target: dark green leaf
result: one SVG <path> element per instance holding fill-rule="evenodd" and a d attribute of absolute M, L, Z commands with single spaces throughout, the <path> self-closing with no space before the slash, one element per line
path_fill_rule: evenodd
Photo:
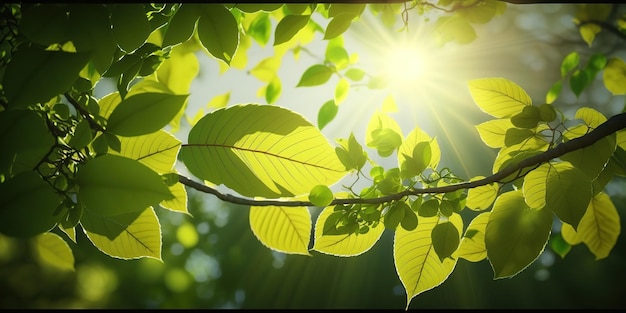
<path fill-rule="evenodd" d="M 420 216 L 427 217 L 431 217 L 436 216 L 439 212 L 439 200 L 434 198 L 427 200 L 420 205 L 418 209 L 418 215 Z"/>
<path fill-rule="evenodd" d="M 406 213 L 405 206 L 408 207 L 408 206 L 405 202 L 399 201 L 401 202 L 396 202 L 392 204 L 388 211 L 384 216 L 384 224 L 385 228 L 391 230 L 395 230 L 399 224 L 403 221 L 405 213 Z"/>
<path fill-rule="evenodd" d="M 409 206 L 405 204 L 404 206 L 405 212 L 404 216 L 400 224 L 402 228 L 408 231 L 413 231 L 411 230 L 417 229 L 416 228 L 418 224 L 418 219 L 416 214 Z"/>
<path fill-rule="evenodd" d="M 48 46 L 55 43 L 63 43 L 69 40 L 70 27 L 68 18 L 66 12 L 66 7 L 55 4 L 41 4 L 37 5 L 26 6 L 22 7 L 22 16 L 19 27 L 21 34 L 25 36 L 30 40 L 43 46 Z"/>
<path fill-rule="evenodd" d="M 524 106 L 523 111 L 511 117 L 511 121 L 514 126 L 522 128 L 532 128 L 536 127 L 538 123 L 541 119 L 539 107 L 533 106 Z"/>
<path fill-rule="evenodd" d="M 443 222 L 445 223 L 438 224 L 433 228 L 431 234 L 433 247 L 441 262 L 446 258 L 451 256 L 458 247 L 460 242 L 459 237 L 459 232 L 457 228 L 450 222 Z"/>
<path fill-rule="evenodd" d="M 115 134 L 126 137 L 148 134 L 156 131 L 162 128 L 170 122 L 178 113 L 183 107 L 188 95 L 177 95 L 161 93 L 142 93 L 133 95 L 128 98 L 123 100 L 113 111 L 108 119 L 107 130 Z"/>
<path fill-rule="evenodd" d="M 300 30 L 306 26 L 310 18 L 310 15 L 287 15 L 280 20 L 276 27 L 275 31 L 274 42 L 274 46 L 281 44 L 288 41 L 294 37 Z"/>
<path fill-rule="evenodd" d="M 180 8 L 175 13 L 166 27 L 163 37 L 163 41 L 162 46 L 165 47 L 177 45 L 188 40 L 193 34 L 196 23 L 200 16 L 200 12 L 191 4 L 182 4 Z"/>
<path fill-rule="evenodd" d="M 80 150 L 87 146 L 93 139 L 92 130 L 89 123 L 86 119 L 82 119 L 78 124 L 75 129 L 74 134 L 68 143 L 68 145 L 72 147 L 77 150 Z"/>
<path fill-rule="evenodd" d="M 237 49 L 239 40 L 239 31 L 237 22 L 230 11 L 220 4 L 203 4 L 201 5 L 195 5 L 195 9 L 202 13 L 197 27 L 198 31 L 198 37 L 204 48 L 214 57 L 223 61 L 229 65 Z"/>
<path fill-rule="evenodd" d="M 570 78 L 570 87 L 574 93 L 578 98 L 584 89 L 590 82 L 587 72 L 583 70 L 576 70 L 572 75 Z"/>
<path fill-rule="evenodd" d="M 119 4 L 114 7 L 111 16 L 111 21 L 113 34 L 120 48 L 127 52 L 131 52 L 141 46 L 146 40 L 151 32 L 151 28 L 142 4 L 130 3 L 132 4 Z"/>
<path fill-rule="evenodd" d="M 351 13 L 342 13 L 332 18 L 332 19 L 328 24 L 324 34 L 324 40 L 331 39 L 341 35 L 350 27 L 352 20 L 357 16 Z"/>

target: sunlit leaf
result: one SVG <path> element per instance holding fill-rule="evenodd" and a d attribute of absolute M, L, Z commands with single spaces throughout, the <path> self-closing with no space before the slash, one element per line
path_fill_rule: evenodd
<path fill-rule="evenodd" d="M 573 151 L 561 156 L 561 159 L 569 162 L 588 176 L 592 180 L 596 178 L 602 171 L 615 151 L 616 145 L 616 135 L 612 134 L 597 141 L 593 144 L 584 148 Z M 579 125 L 570 129 L 563 134 L 566 139 L 571 140 L 579 137 L 585 134 L 589 131 L 588 127 L 583 125 Z"/>
<path fill-rule="evenodd" d="M 328 186 L 324 185 L 317 185 L 312 188 L 308 196 L 309 201 L 315 206 L 324 207 L 330 204 L 334 198 L 332 192 Z"/>
<path fill-rule="evenodd" d="M 435 26 L 435 39 L 439 45 L 443 45 L 448 42 L 452 41 L 461 44 L 466 44 L 475 40 L 477 36 L 473 26 L 464 18 L 458 15 L 454 15 L 450 16 L 443 16 L 437 19 Z"/>
<path fill-rule="evenodd" d="M 338 107 L 335 103 L 334 100 L 329 100 L 323 104 L 318 113 L 318 127 L 320 130 L 322 129 L 329 123 L 334 119 L 338 111 Z"/>
<path fill-rule="evenodd" d="M 589 84 L 591 82 L 589 77 L 588 76 L 586 71 L 582 70 L 576 70 L 572 75 L 570 78 L 570 87 L 576 96 L 579 97 L 582 92 Z"/>
<path fill-rule="evenodd" d="M 475 217 L 468 226 L 457 250 L 453 255 L 467 260 L 471 262 L 478 262 L 484 260 L 487 256 L 487 251 L 485 245 L 485 231 L 487 223 L 489 219 L 490 212 L 484 212 Z"/>
<path fill-rule="evenodd" d="M 577 51 L 573 51 L 568 54 L 563 60 L 560 67 L 561 77 L 565 77 L 568 73 L 575 69 L 579 64 L 580 60 L 580 56 Z"/>
<path fill-rule="evenodd" d="M 169 190 L 174 197 L 173 199 L 167 199 L 160 202 L 160 206 L 171 211 L 184 213 L 188 213 L 187 205 L 188 203 L 188 198 L 187 193 L 185 187 L 186 186 L 178 182 L 168 187 Z M 179 174 L 173 174 L 177 176 Z"/>
<path fill-rule="evenodd" d="M 547 104 L 551 104 L 557 99 L 561 92 L 562 88 L 562 80 L 559 80 L 553 84 L 546 95 L 546 102 Z"/>
<path fill-rule="evenodd" d="M 552 212 L 546 209 L 532 210 L 525 204 L 522 192 L 518 190 L 505 193 L 497 198 L 487 224 L 485 234 L 485 242 L 488 258 L 492 266 L 495 279 L 514 276 L 534 262 L 544 249 L 550 235 L 552 223 Z"/>
<path fill-rule="evenodd" d="M 432 218 L 421 217 L 417 228 L 411 231 L 407 231 L 402 228 L 398 228 L 395 232 L 394 241 L 394 261 L 397 272 L 407 294 L 407 308 L 411 299 L 423 292 L 436 287 L 443 283 L 452 272 L 456 264 L 457 259 L 446 258 L 442 262 L 434 251 L 431 233 L 434 227 L 443 222 L 437 217 L 430 217 Z M 457 229 L 463 229 L 462 220 L 458 214 L 455 214 L 450 217 L 450 221 L 454 224 Z"/>
<path fill-rule="evenodd" d="M 346 99 L 349 91 L 350 85 L 350 84 L 347 79 L 343 78 L 341 78 L 337 84 L 335 88 L 334 98 L 335 102 L 335 104 L 339 105 L 340 104 Z"/>
<path fill-rule="evenodd" d="M 271 249 L 283 253 L 309 255 L 308 248 L 310 237 L 312 223 L 310 213 L 306 207 L 288 207 L 268 206 L 262 207 L 250 206 L 250 227 L 254 234 L 261 243 Z"/>
<path fill-rule="evenodd" d="M 475 126 L 477 130 L 482 141 L 488 146 L 492 148 L 500 148 L 505 146 L 505 141 L 507 130 L 513 128 L 513 124 L 512 124 L 510 119 L 495 119 L 487 121 Z"/>
<path fill-rule="evenodd" d="M 56 211 L 61 201 L 60 197 L 50 185 L 46 182 L 34 171 L 27 171 L 4 181 L 0 186 L 0 233 L 10 236 L 19 237 L 30 237 L 47 231 L 53 228 L 65 213 L 63 210 Z"/>
<path fill-rule="evenodd" d="M 281 93 L 282 89 L 282 85 L 279 77 L 275 75 L 266 87 L 265 94 L 265 98 L 268 104 L 271 104 L 275 102 L 279 97 Z"/>
<path fill-rule="evenodd" d="M 161 228 L 157 216 L 152 208 L 150 207 L 141 211 L 104 217 L 97 212 L 87 209 L 83 215 L 80 224 L 90 241 L 102 252 L 112 257 L 127 260 L 148 257 L 160 260 L 162 244 L 161 235 Z"/>
<path fill-rule="evenodd" d="M 499 189 L 498 185 L 493 183 L 473 188 L 468 189 L 466 205 L 469 209 L 476 211 L 481 211 L 485 210 L 490 207 L 495 200 L 498 193 Z M 478 176 L 471 179 L 470 181 L 478 180 L 484 178 L 483 176 Z"/>
<path fill-rule="evenodd" d="M 546 190 L 550 175 L 554 173 L 555 170 L 550 163 L 545 163 L 529 172 L 523 179 L 523 192 L 526 204 L 533 209 L 541 209 L 545 207 L 546 203 Z"/>
<path fill-rule="evenodd" d="M 603 79 L 605 87 L 614 95 L 622 95 L 626 94 L 626 63 L 622 59 L 618 58 L 610 58 L 603 72 Z"/>
<path fill-rule="evenodd" d="M 304 72 L 299 81 L 296 87 L 304 87 L 315 86 L 323 84 L 327 82 L 333 74 L 333 70 L 326 66 L 321 64 L 317 64 L 310 67 Z"/>
<path fill-rule="evenodd" d="M 533 106 L 525 106 L 521 112 L 516 114 L 511 117 L 511 121 L 514 126 L 527 129 L 536 127 L 538 123 L 541 119 L 540 111 L 539 107 Z"/>
<path fill-rule="evenodd" d="M 598 25 L 593 23 L 587 23 L 589 24 L 580 25 L 578 28 L 581 35 L 584 40 L 588 45 L 590 48 L 597 34 L 602 30 L 601 26 Z"/>
<path fill-rule="evenodd" d="M 207 105 L 208 108 L 217 109 L 226 107 L 229 101 L 231 92 L 229 91 L 225 93 L 217 96 L 216 96 L 211 99 Z"/>
<path fill-rule="evenodd" d="M 159 83 L 165 85 L 173 93 L 179 95 L 189 94 L 192 80 L 194 79 L 199 72 L 199 61 L 194 53 L 185 53 L 181 51 L 185 47 L 179 46 L 173 48 L 170 53 L 169 58 L 162 62 L 160 66 L 157 70 L 157 78 Z"/>
<path fill-rule="evenodd" d="M 45 233 L 35 237 L 35 242 L 38 260 L 42 263 L 53 267 L 57 269 L 74 271 L 74 257 L 72 251 L 66 241 L 56 234 L 52 233 Z"/>
<path fill-rule="evenodd" d="M 344 75 L 349 79 L 353 81 L 361 81 L 365 75 L 365 73 L 363 70 L 356 68 L 351 68 L 345 72 Z"/>
<path fill-rule="evenodd" d="M 364 253 L 370 250 L 383 234 L 384 226 L 380 222 L 374 226 L 370 227 L 368 232 L 364 234 L 356 234 L 356 233 L 337 235 L 324 235 L 323 232 L 325 223 L 334 210 L 334 207 L 326 207 L 320 214 L 315 225 L 315 238 L 313 250 L 326 254 L 344 257 L 356 256 Z"/>
<path fill-rule="evenodd" d="M 173 197 L 159 175 L 148 167 L 135 160 L 115 155 L 105 155 L 86 162 L 76 176 L 77 183 L 80 187 L 78 196 L 87 209 L 96 214 L 103 216 L 111 216 L 144 210 L 148 206 L 166 199 L 172 199 Z"/>
<path fill-rule="evenodd" d="M 400 146 L 402 141 L 402 132 L 398 123 L 387 115 L 377 111 L 371 117 L 366 130 L 366 137 L 365 142 L 368 147 L 376 148 L 381 156 L 385 155 L 386 156 L 390 155 L 394 150 L 396 148 Z M 406 152 L 410 155 L 412 154 L 412 146 L 410 150 Z M 380 132 L 382 130 L 386 130 L 386 134 Z M 396 136 L 392 136 L 395 132 Z M 398 142 L 398 138 L 401 140 Z"/>
<path fill-rule="evenodd" d="M 603 259 L 607 257 L 615 245 L 620 234 L 621 230 L 620 217 L 616 208 L 608 195 L 601 192 L 592 198 L 586 211 L 578 226 L 577 232 L 571 225 L 563 224 L 562 228 L 563 238 L 572 245 L 574 245 L 582 241 L 586 244 L 589 249 L 595 256 L 597 260 Z"/>
<path fill-rule="evenodd" d="M 332 185 L 346 174 L 344 167 L 336 156 L 334 149 L 323 136 L 318 129 L 300 115 L 281 107 L 251 104 L 234 106 L 224 109 L 216 110 L 202 118 L 190 131 L 187 145 L 181 151 L 181 158 L 189 170 L 198 177 L 216 184 L 223 184 L 243 195 L 271 198 L 307 194 L 314 185 Z"/>
<path fill-rule="evenodd" d="M 553 211 L 557 215 L 561 221 L 572 225 L 576 228 L 580 220 L 584 214 L 592 197 L 591 180 L 580 170 L 567 162 L 561 162 L 553 165 L 554 171 L 548 178 L 546 194 L 546 208 Z"/>
<path fill-rule="evenodd" d="M 120 152 L 109 150 L 109 154 L 120 155 L 140 162 L 159 174 L 163 174 L 171 171 L 174 167 L 181 144 L 179 140 L 165 130 L 160 130 L 151 134 L 132 137 L 120 137 L 121 147 Z"/>
<path fill-rule="evenodd" d="M 326 28 L 324 35 L 325 40 L 334 38 L 341 35 L 349 28 L 353 19 L 357 16 L 352 13 L 340 13 L 331 19 Z"/>
<path fill-rule="evenodd" d="M 484 112 L 498 118 L 509 118 L 521 112 L 527 106 L 533 105 L 531 99 L 527 93 L 519 86 L 513 82 L 503 78 L 489 78 L 485 79 L 477 79 L 469 81 L 469 86 L 470 92 L 474 101 L 480 108 Z"/>

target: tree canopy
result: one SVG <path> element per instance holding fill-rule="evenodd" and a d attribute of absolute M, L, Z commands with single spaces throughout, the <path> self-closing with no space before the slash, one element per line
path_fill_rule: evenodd
<path fill-rule="evenodd" d="M 163 232 L 160 211 L 189 216 L 190 192 L 200 192 L 248 209 L 249 228 L 262 246 L 284 255 L 354 257 L 370 252 L 386 233 L 392 235 L 394 268 L 406 294 L 406 309 L 419 295 L 443 284 L 460 262 L 488 262 L 495 280 L 514 277 L 536 261 L 547 248 L 564 259 L 575 245 L 584 245 L 597 261 L 609 257 L 621 233 L 620 215 L 608 186 L 623 188 L 626 171 L 626 116 L 623 96 L 626 92 L 626 65 L 621 54 L 626 37 L 626 14 L 619 4 L 577 4 L 571 26 L 584 46 L 564 54 L 559 70 L 541 98 L 534 98 L 504 72 L 492 77 L 473 77 L 466 82 L 466 89 L 448 92 L 467 92 L 486 119 L 473 127 L 474 134 L 495 157 L 464 152 L 464 157 L 488 159 L 490 172 L 466 177 L 450 168 L 442 140 L 417 124 L 405 130 L 391 114 L 402 110 L 391 92 L 364 121 L 364 135 L 342 125 L 339 116 L 353 95 L 363 90 L 384 91 L 407 82 L 426 84 L 412 76 L 411 62 L 422 57 L 414 52 L 397 56 L 399 71 L 378 72 L 367 68 L 343 38 L 367 16 L 377 19 L 389 32 L 412 33 L 415 20 L 431 25 L 433 43 L 440 48 L 469 45 L 480 39 L 480 27 L 496 21 L 515 1 L 475 0 L 409 1 L 374 3 L 258 3 L 2 4 L 2 42 L 0 48 L 0 233 L 7 238 L 27 238 L 34 247 L 39 262 L 60 270 L 75 270 L 73 249 L 81 232 L 102 255 L 125 260 L 148 258 L 162 260 Z M 198 79 L 203 58 L 217 65 L 219 73 L 247 70 L 261 85 L 254 101 L 230 103 L 239 86 L 213 98 L 201 108 L 191 108 L 194 81 Z M 569 91 L 577 101 L 599 85 L 623 106 L 611 116 L 592 102 L 576 103 L 573 108 L 562 101 Z M 304 99 L 290 109 L 277 104 L 286 89 L 326 88 L 322 104 Z M 304 54 L 318 57 L 291 83 L 281 79 L 282 63 L 288 58 L 298 59 Z M 254 46 L 272 46 L 274 55 L 251 63 Z M 328 138 L 325 131 L 333 125 L 343 133 L 337 138 Z M 313 123 L 299 108 L 314 110 L 318 119 Z M 108 85 L 113 91 L 99 94 Z"/>

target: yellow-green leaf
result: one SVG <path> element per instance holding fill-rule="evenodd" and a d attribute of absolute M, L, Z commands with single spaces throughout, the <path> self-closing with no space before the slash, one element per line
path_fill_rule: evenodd
<path fill-rule="evenodd" d="M 80 223 L 90 241 L 102 252 L 112 257 L 123 259 L 134 259 L 146 257 L 161 259 L 161 246 L 162 246 L 160 225 L 157 217 L 151 206 L 143 211 L 104 217 L 96 212 L 85 208 L 85 210 Z"/>
<path fill-rule="evenodd" d="M 530 96 L 520 86 L 509 80 L 502 78 L 488 78 L 484 79 L 477 79 L 469 81 L 469 87 L 472 98 L 482 111 L 497 118 L 509 118 L 521 112 L 525 106 L 533 105 Z"/>
<path fill-rule="evenodd" d="M 594 40 L 596 36 L 602 29 L 599 25 L 591 23 L 590 23 L 579 26 L 579 31 L 582 37 L 589 47 L 591 47 Z"/>
<path fill-rule="evenodd" d="M 349 91 L 350 85 L 350 84 L 347 79 L 343 78 L 341 78 L 335 87 L 334 100 L 337 106 L 338 105 L 344 101 L 347 97 Z"/>
<path fill-rule="evenodd" d="M 495 279 L 514 276 L 523 270 L 529 265 L 540 255 L 549 239 L 552 223 L 552 212 L 548 210 L 532 210 L 526 205 L 521 189 L 502 194 L 496 199 L 486 227 L 485 242 L 488 258 L 492 266 Z"/>
<path fill-rule="evenodd" d="M 187 205 L 188 201 L 187 193 L 185 187 L 182 183 L 176 183 L 168 187 L 174 198 L 168 200 L 164 200 L 159 204 L 164 208 L 175 212 L 188 213 Z"/>
<path fill-rule="evenodd" d="M 603 79 L 605 87 L 614 95 L 622 95 L 626 94 L 626 63 L 622 59 L 618 58 L 610 58 L 603 72 Z"/>
<path fill-rule="evenodd" d="M 523 180 L 523 186 L 522 188 L 526 204 L 533 209 L 542 209 L 546 204 L 546 188 L 549 177 L 555 171 L 550 163 L 545 163 L 528 173 Z"/>
<path fill-rule="evenodd" d="M 181 151 L 181 158 L 189 170 L 197 177 L 215 184 L 222 184 L 245 196 L 272 198 L 296 196 L 306 194 L 315 186 L 320 184 L 330 186 L 342 178 L 346 172 L 334 149 L 318 129 L 302 116 L 290 110 L 276 106 L 249 104 L 220 109 L 208 114 L 195 124 L 189 133 L 188 142 Z"/>
<path fill-rule="evenodd" d="M 496 119 L 487 121 L 475 126 L 477 130 L 482 141 L 488 146 L 492 148 L 499 148 L 505 146 L 505 136 L 508 129 L 512 129 L 514 127 L 510 119 Z"/>
<path fill-rule="evenodd" d="M 495 200 L 497 196 L 499 190 L 499 186 L 494 183 L 472 188 L 470 190 L 469 188 L 465 205 L 470 209 L 476 211 L 481 211 L 485 210 L 490 207 Z M 471 179 L 470 181 L 474 181 L 479 180 L 484 178 L 484 176 L 478 176 Z"/>
<path fill-rule="evenodd" d="M 621 231 L 620 217 L 617 210 L 608 195 L 602 192 L 593 197 L 583 217 L 580 221 L 577 231 L 567 224 L 563 224 L 562 231 L 563 237 L 569 244 L 573 245 L 583 241 L 589 249 L 595 256 L 597 261 L 607 257 L 616 243 Z"/>
<path fill-rule="evenodd" d="M 434 169 L 436 169 L 439 163 L 441 156 L 441 152 L 436 139 L 431 138 L 428 134 L 416 126 L 403 141 L 398 150 L 398 165 L 403 174 L 408 165 L 407 163 L 412 161 L 421 163 L 421 160 L 412 160 L 416 148 L 419 144 L 423 143 L 429 146 L 430 152 L 430 160 L 423 160 L 427 167 Z M 410 171 L 406 173 L 412 172 Z"/>
<path fill-rule="evenodd" d="M 208 109 L 209 108 L 217 109 L 226 107 L 229 101 L 230 97 L 230 91 L 226 92 L 226 93 L 216 96 L 210 100 L 210 101 L 207 105 Z"/>
<path fill-rule="evenodd" d="M 337 235 L 323 235 L 324 225 L 329 216 L 334 212 L 334 206 L 332 207 L 326 207 L 320 214 L 315 224 L 314 243 L 313 250 L 326 254 L 344 257 L 356 256 L 369 251 L 380 238 L 385 228 L 380 222 L 374 226 L 370 227 L 368 232 L 364 234 L 356 234 L 356 233 Z"/>
<path fill-rule="evenodd" d="M 478 262 L 485 259 L 487 256 L 487 251 L 485 245 L 485 230 L 489 218 L 490 212 L 484 212 L 475 217 L 470 223 L 461 240 L 459 247 L 453 256 L 465 259 L 471 262 Z"/>
<path fill-rule="evenodd" d="M 418 227 L 411 231 L 407 231 L 402 228 L 397 228 L 395 232 L 394 241 L 394 261 L 397 272 L 407 294 L 407 309 L 412 298 L 423 292 L 436 287 L 443 283 L 452 272 L 458 259 L 445 258 L 442 262 L 434 249 L 431 234 L 434 227 L 439 224 L 448 221 L 442 220 L 438 217 L 420 217 Z M 454 224 L 457 229 L 463 229 L 462 218 L 457 214 L 453 214 L 448 220 Z"/>
<path fill-rule="evenodd" d="M 315 206 L 324 207 L 328 205 L 332 202 L 333 198 L 333 194 L 329 187 L 325 185 L 318 185 L 313 187 L 308 196 L 309 201 Z"/>
<path fill-rule="evenodd" d="M 159 130 L 159 131 L 146 135 L 131 137 L 120 137 L 121 147 L 120 153 L 109 148 L 109 154 L 120 155 L 130 159 L 137 160 L 159 174 L 171 172 L 174 167 L 181 144 L 179 140 L 165 130 Z"/>
<path fill-rule="evenodd" d="M 579 169 L 575 167 L 569 162 L 561 162 L 553 165 L 554 171 L 548 177 L 546 193 L 546 208 L 553 211 L 561 221 L 568 223 L 577 228 L 580 220 L 583 216 L 592 197 L 592 188 L 591 179 Z"/>
<path fill-rule="evenodd" d="M 308 248 L 311 230 L 311 217 L 307 207 L 286 207 L 272 206 L 258 207 L 252 206 L 250 209 L 250 227 L 254 234 L 261 243 L 271 249 L 283 253 L 309 255 Z"/>
<path fill-rule="evenodd" d="M 56 234 L 48 232 L 37 236 L 35 239 L 35 245 L 39 262 L 61 270 L 67 270 L 74 271 L 74 257 L 72 251 L 66 241 Z"/>

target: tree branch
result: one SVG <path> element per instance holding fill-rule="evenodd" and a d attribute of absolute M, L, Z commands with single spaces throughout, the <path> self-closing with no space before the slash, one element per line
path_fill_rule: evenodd
<path fill-rule="evenodd" d="M 566 142 L 535 156 L 523 160 L 519 163 L 515 165 L 507 167 L 488 177 L 476 181 L 459 183 L 440 187 L 426 188 L 417 188 L 409 189 L 399 193 L 377 198 L 357 198 L 335 199 L 329 205 L 350 204 L 380 204 L 400 199 L 406 196 L 413 195 L 445 193 L 463 189 L 469 189 L 493 183 L 498 183 L 510 175 L 530 167 L 537 166 L 543 163 L 559 157 L 567 153 L 587 147 L 608 136 L 622 129 L 626 128 L 626 112 L 613 116 L 593 130 L 585 135 Z M 276 206 L 291 207 L 314 206 L 310 201 L 257 200 L 245 198 L 223 193 L 213 188 L 192 180 L 179 174 L 179 182 L 187 186 L 202 192 L 212 194 L 223 201 L 237 204 L 253 206 Z"/>

